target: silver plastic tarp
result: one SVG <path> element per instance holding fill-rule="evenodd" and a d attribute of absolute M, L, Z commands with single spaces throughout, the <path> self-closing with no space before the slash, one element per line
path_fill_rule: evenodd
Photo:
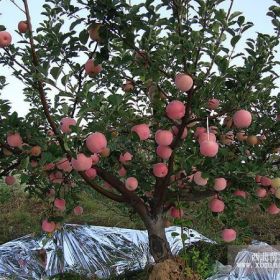
<path fill-rule="evenodd" d="M 217 274 L 207 279 L 208 280 L 280 280 L 280 251 L 263 242 L 255 241 L 251 245 L 239 251 L 232 266 L 229 265 L 225 266 L 217 262 Z"/>
<path fill-rule="evenodd" d="M 45 236 L 38 238 L 29 235 L 4 244 L 0 246 L 0 280 L 9 279 L 45 279 L 49 276 L 55 275 L 66 272 L 75 272 L 89 277 L 94 276 L 103 279 L 113 275 L 119 275 L 129 271 L 136 271 L 142 269 L 148 264 L 153 262 L 153 259 L 149 253 L 147 231 L 118 228 L 114 227 L 110 228 L 106 227 L 73 225 L 67 224 L 50 238 Z M 168 227 L 166 231 L 167 238 L 170 244 L 172 252 L 175 256 L 182 248 L 181 231 L 180 227 Z M 194 230 L 185 228 L 184 233 L 189 238 L 185 241 L 186 245 L 202 240 L 206 242 L 214 242 Z"/>

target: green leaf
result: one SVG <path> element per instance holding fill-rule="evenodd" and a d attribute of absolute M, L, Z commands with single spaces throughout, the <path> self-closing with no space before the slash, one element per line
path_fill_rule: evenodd
<path fill-rule="evenodd" d="M 241 38 L 241 36 L 239 35 L 234 36 L 231 40 L 231 44 L 234 48 L 237 43 Z"/>
<path fill-rule="evenodd" d="M 89 34 L 87 30 L 85 28 L 81 33 L 80 31 L 79 38 L 80 42 L 85 45 L 87 42 L 89 38 Z"/>
<path fill-rule="evenodd" d="M 109 104 L 110 102 L 113 106 L 117 106 L 122 102 L 123 96 L 119 94 L 112 94 L 114 95 L 110 95 L 108 98 Z"/>
<path fill-rule="evenodd" d="M 50 73 L 53 77 L 56 81 L 57 80 L 62 70 L 62 67 L 53 67 L 50 71 Z"/>
<path fill-rule="evenodd" d="M 237 21 L 238 25 L 241 26 L 245 21 L 245 17 L 244 16 L 240 16 Z"/>

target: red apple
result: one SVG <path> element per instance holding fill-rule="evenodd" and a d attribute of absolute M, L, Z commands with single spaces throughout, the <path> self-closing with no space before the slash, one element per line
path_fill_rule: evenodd
<path fill-rule="evenodd" d="M 171 217 L 176 218 L 182 218 L 184 213 L 183 211 L 184 210 L 179 208 L 173 207 L 170 208 L 170 213 Z"/>
<path fill-rule="evenodd" d="M 134 191 L 136 190 L 138 186 L 138 182 L 136 178 L 134 177 L 130 177 L 126 179 L 125 184 L 126 189 L 130 191 Z"/>
<path fill-rule="evenodd" d="M 89 135 L 86 140 L 86 145 L 89 150 L 93 153 L 99 153 L 104 149 L 107 147 L 107 141 L 105 135 L 99 132 L 96 132 Z"/>
<path fill-rule="evenodd" d="M 165 177 L 168 173 L 168 168 L 166 164 L 162 163 L 158 163 L 153 165 L 153 173 L 155 177 L 159 177 L 160 178 Z"/>
<path fill-rule="evenodd" d="M 233 229 L 224 229 L 222 232 L 222 239 L 226 242 L 231 242 L 235 240 L 236 239 L 236 235 L 237 235 L 235 230 Z"/>
<path fill-rule="evenodd" d="M 263 188 L 258 188 L 256 191 L 256 195 L 260 198 L 262 198 L 266 197 L 267 193 L 267 190 Z"/>
<path fill-rule="evenodd" d="M 236 196 L 237 196 L 241 197 L 245 199 L 247 195 L 245 191 L 237 189 L 237 190 L 234 191 L 236 192 L 232 193 Z"/>
<path fill-rule="evenodd" d="M 27 21 L 20 21 L 18 24 L 18 29 L 20 33 L 26 33 L 28 30 L 28 25 Z"/>
<path fill-rule="evenodd" d="M 126 153 L 120 155 L 119 160 L 122 164 L 126 164 L 130 161 L 132 160 L 133 156 L 133 155 L 128 152 L 124 152 Z"/>
<path fill-rule="evenodd" d="M 56 226 L 54 222 L 50 222 L 47 220 L 43 220 L 42 225 L 42 229 L 44 232 L 51 233 L 54 231 Z"/>
<path fill-rule="evenodd" d="M 148 125 L 146 124 L 140 124 L 133 126 L 131 130 L 131 131 L 136 133 L 139 136 L 140 140 L 147 140 L 150 136 L 150 129 Z"/>
<path fill-rule="evenodd" d="M 271 184 L 271 179 L 265 176 L 262 176 L 260 180 L 261 185 L 264 186 L 270 186 Z"/>
<path fill-rule="evenodd" d="M 161 158 L 165 160 L 168 160 L 170 157 L 172 153 L 172 149 L 168 146 L 158 146 L 156 150 L 157 155 Z"/>
<path fill-rule="evenodd" d="M 7 185 L 11 185 L 10 186 L 15 184 L 16 180 L 14 176 L 6 176 L 5 178 L 5 182 Z"/>
<path fill-rule="evenodd" d="M 234 125 L 238 128 L 246 128 L 250 126 L 252 121 L 252 116 L 250 112 L 245 110 L 240 110 L 236 112 L 235 113 L 233 117 L 233 121 Z"/>
<path fill-rule="evenodd" d="M 74 158 L 71 159 L 71 163 L 73 167 L 74 170 L 79 171 L 85 171 L 91 168 L 92 164 L 92 160 L 91 157 L 88 157 L 83 154 L 84 153 L 78 153 L 76 159 Z"/>
<path fill-rule="evenodd" d="M 215 157 L 217 155 L 219 147 L 217 143 L 212 141 L 206 140 L 200 144 L 200 152 L 203 156 L 210 157 Z"/>
<path fill-rule="evenodd" d="M 54 205 L 57 209 L 61 211 L 65 211 L 66 207 L 66 201 L 63 199 L 56 198 L 54 202 Z"/>
<path fill-rule="evenodd" d="M 80 206 L 76 206 L 73 210 L 73 211 L 76 216 L 84 214 L 83 213 L 83 208 Z"/>
<path fill-rule="evenodd" d="M 219 106 L 220 102 L 218 99 L 212 98 L 214 99 L 210 99 L 208 102 L 208 108 L 212 110 L 216 110 Z"/>
<path fill-rule="evenodd" d="M 202 175 L 203 174 L 199 171 L 198 171 L 194 174 L 193 178 L 194 182 L 198 185 L 200 186 L 204 186 L 207 185 L 208 181 L 208 179 L 207 178 L 203 178 Z"/>
<path fill-rule="evenodd" d="M 211 133 L 203 132 L 204 133 L 200 133 L 198 139 L 199 144 L 200 144 L 204 141 L 206 140 L 214 142 L 216 142 L 216 138 L 215 134 Z"/>
<path fill-rule="evenodd" d="M 126 176 L 127 172 L 125 168 L 122 166 L 119 170 L 118 172 L 119 176 L 123 177 Z"/>
<path fill-rule="evenodd" d="M 89 169 L 85 171 L 86 176 L 90 179 L 94 179 L 97 175 L 96 169 L 92 168 L 89 168 Z"/>
<path fill-rule="evenodd" d="M 71 131 L 71 126 L 75 126 L 77 124 L 76 120 L 72 119 L 74 118 L 64 117 L 66 118 L 62 118 L 60 122 L 60 128 L 62 132 L 67 134 L 70 133 L 71 133 L 72 129 Z"/>
<path fill-rule="evenodd" d="M 177 126 L 172 126 L 172 129 L 171 129 L 175 137 L 176 135 L 177 137 L 177 135 L 179 131 L 179 130 Z M 182 132 L 181 139 L 185 139 L 187 137 L 188 131 L 186 127 L 184 127 L 183 134 Z"/>
<path fill-rule="evenodd" d="M 12 37 L 10 33 L 6 31 L 0 31 L 0 48 L 8 47 L 11 43 L 12 41 Z"/>
<path fill-rule="evenodd" d="M 214 185 L 214 189 L 217 191 L 221 191 L 225 189 L 227 186 L 227 182 L 225 178 L 216 178 L 215 181 Z"/>
<path fill-rule="evenodd" d="M 155 140 L 157 144 L 163 146 L 167 146 L 171 144 L 173 140 L 173 136 L 172 132 L 171 132 L 168 130 L 158 130 L 155 134 Z"/>
<path fill-rule="evenodd" d="M 224 211 L 225 206 L 223 201 L 217 198 L 213 198 L 210 202 L 209 204 L 209 208 L 210 208 L 212 212 L 219 213 Z"/>
<path fill-rule="evenodd" d="M 89 59 L 85 64 L 85 70 L 86 74 L 90 76 L 91 77 L 93 77 L 98 74 L 103 70 L 101 65 L 96 65 L 93 60 L 94 59 Z"/>
<path fill-rule="evenodd" d="M 14 147 L 18 148 L 22 147 L 23 143 L 23 141 L 19 133 L 15 132 L 17 133 L 12 133 L 8 134 L 7 138 L 7 142 L 10 147 Z"/>
<path fill-rule="evenodd" d="M 178 89 L 184 92 L 185 92 L 189 91 L 192 87 L 193 85 L 193 81 L 192 77 L 188 75 L 183 73 L 180 73 L 176 75 L 175 80 L 175 84 Z"/>
<path fill-rule="evenodd" d="M 173 120 L 178 120 L 182 119 L 185 115 L 185 106 L 183 102 L 176 100 L 174 100 L 169 103 L 166 108 L 166 113 L 168 117 L 169 118 Z"/>
<path fill-rule="evenodd" d="M 67 158 L 63 158 L 56 163 L 57 168 L 67 173 L 70 173 L 72 170 L 72 166 L 68 159 Z"/>
<path fill-rule="evenodd" d="M 272 203 L 268 208 L 268 210 L 267 208 L 268 213 L 275 215 L 275 214 L 279 214 L 280 213 L 280 209 L 277 207 L 275 203 Z"/>

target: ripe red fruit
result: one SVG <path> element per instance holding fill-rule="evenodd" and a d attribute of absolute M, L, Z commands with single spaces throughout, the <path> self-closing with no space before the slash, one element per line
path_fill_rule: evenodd
<path fill-rule="evenodd" d="M 264 186 L 270 186 L 272 182 L 271 183 L 271 179 L 265 176 L 262 176 L 260 180 L 261 185 Z"/>
<path fill-rule="evenodd" d="M 62 173 L 63 172 L 57 171 L 55 172 L 53 172 L 49 174 L 49 179 L 51 182 L 52 183 L 56 184 L 60 184 L 64 181 L 64 177 Z"/>
<path fill-rule="evenodd" d="M 53 163 L 47 163 L 49 164 L 45 164 L 43 167 L 43 170 L 46 171 L 53 170 L 55 168 L 55 164 Z"/>
<path fill-rule="evenodd" d="M 51 233 L 55 230 L 55 224 L 54 222 L 50 222 L 47 220 L 43 220 L 42 225 L 42 229 L 44 232 Z"/>
<path fill-rule="evenodd" d="M 169 118 L 173 120 L 178 120 L 182 119 L 185 115 L 185 106 L 183 102 L 176 100 L 174 100 L 169 103 L 166 108 L 166 113 Z"/>
<path fill-rule="evenodd" d="M 238 128 L 246 128 L 250 126 L 252 121 L 252 116 L 250 112 L 245 110 L 239 110 L 234 114 L 233 119 L 234 125 Z"/>
<path fill-rule="evenodd" d="M 220 103 L 221 102 L 217 99 L 213 98 L 214 99 L 210 99 L 208 102 L 208 108 L 212 110 L 214 110 L 218 108 Z"/>
<path fill-rule="evenodd" d="M 258 188 L 256 191 L 256 195 L 260 198 L 262 198 L 266 197 L 267 193 L 267 190 L 263 188 Z"/>
<path fill-rule="evenodd" d="M 214 189 L 217 191 L 221 191 L 223 190 L 227 187 L 227 183 L 226 179 L 222 178 L 216 178 L 215 181 L 214 185 Z"/>
<path fill-rule="evenodd" d="M 157 155 L 162 158 L 162 159 L 167 160 L 169 159 L 172 153 L 172 149 L 168 146 L 158 146 L 156 150 Z"/>
<path fill-rule="evenodd" d="M 72 170 L 72 166 L 68 159 L 67 158 L 63 158 L 56 163 L 57 168 L 67 173 L 70 173 Z"/>
<path fill-rule="evenodd" d="M 10 147 L 15 147 L 19 148 L 23 145 L 23 141 L 19 133 L 12 133 L 14 134 L 9 134 L 7 137 L 7 142 Z"/>
<path fill-rule="evenodd" d="M 233 194 L 233 195 L 241 197 L 245 199 L 246 197 L 246 192 L 242 190 L 238 190 L 240 189 L 236 190 Z"/>
<path fill-rule="evenodd" d="M 20 21 L 18 24 L 18 29 L 20 33 L 26 33 L 28 30 L 28 25 L 27 21 Z"/>
<path fill-rule="evenodd" d="M 6 176 L 5 179 L 5 183 L 8 185 L 13 185 L 16 181 L 15 177 L 13 176 Z"/>
<path fill-rule="evenodd" d="M 178 208 L 174 207 L 171 207 L 170 210 L 170 215 L 174 218 L 182 218 L 184 213 L 183 210 L 183 209 Z"/>
<path fill-rule="evenodd" d="M 199 144 L 200 144 L 204 141 L 208 140 L 214 142 L 216 142 L 216 138 L 215 134 L 211 133 L 203 132 L 199 134 L 198 139 Z"/>
<path fill-rule="evenodd" d="M 92 164 L 95 165 L 99 162 L 99 157 L 97 153 L 94 153 L 92 156 L 91 154 Z"/>
<path fill-rule="evenodd" d="M 97 175 L 96 169 L 92 168 L 89 168 L 89 169 L 85 171 L 86 176 L 90 179 L 94 179 Z"/>
<path fill-rule="evenodd" d="M 236 239 L 236 235 L 237 235 L 235 230 L 233 229 L 225 229 L 223 230 L 221 235 L 223 240 L 226 242 L 231 242 L 235 240 Z"/>
<path fill-rule="evenodd" d="M 155 134 L 155 140 L 157 144 L 163 146 L 167 146 L 171 144 L 173 140 L 173 136 L 172 132 L 171 132 L 167 130 L 158 130 Z"/>
<path fill-rule="evenodd" d="M 66 201 L 63 199 L 56 198 L 54 202 L 54 205 L 57 209 L 61 211 L 65 211 L 66 207 Z"/>
<path fill-rule="evenodd" d="M 12 41 L 12 37 L 10 33 L 6 31 L 0 31 L 0 48 L 2 48 L 6 47 L 10 45 Z"/>
<path fill-rule="evenodd" d="M 119 160 L 122 164 L 126 164 L 130 161 L 132 160 L 133 156 L 133 155 L 128 152 L 124 152 L 126 153 L 120 155 Z"/>
<path fill-rule="evenodd" d="M 199 137 L 200 134 L 205 133 L 207 132 L 206 128 L 202 127 L 197 127 L 194 134 L 195 137 Z"/>
<path fill-rule="evenodd" d="M 73 167 L 76 171 L 85 171 L 92 167 L 92 161 L 91 157 L 88 157 L 83 154 L 84 153 L 79 153 L 76 159 L 74 158 L 71 159 L 71 163 Z"/>
<path fill-rule="evenodd" d="M 130 191 L 134 191 L 136 190 L 138 186 L 138 182 L 136 178 L 134 177 L 130 177 L 126 179 L 125 184 L 126 189 Z"/>
<path fill-rule="evenodd" d="M 95 65 L 95 64 L 93 60 L 94 59 L 89 59 L 85 64 L 85 70 L 86 74 L 87 74 L 91 77 L 92 77 L 98 74 L 103 70 L 101 65 Z"/>
<path fill-rule="evenodd" d="M 155 177 L 159 177 L 160 178 L 165 177 L 168 173 L 168 168 L 166 164 L 162 163 L 158 163 L 153 165 L 153 173 Z"/>
<path fill-rule="evenodd" d="M 89 135 L 86 140 L 86 145 L 89 150 L 94 153 L 99 153 L 104 149 L 107 147 L 107 140 L 104 134 L 103 134 L 99 132 L 96 132 Z"/>
<path fill-rule="evenodd" d="M 73 210 L 73 211 L 76 216 L 84 214 L 83 213 L 83 208 L 80 206 L 76 206 Z"/>
<path fill-rule="evenodd" d="M 219 213 L 224 211 L 224 208 L 225 206 L 223 201 L 217 198 L 213 198 L 210 202 L 209 204 L 209 208 L 210 208 L 212 212 Z"/>
<path fill-rule="evenodd" d="M 131 130 L 131 131 L 136 133 L 139 136 L 140 140 L 147 140 L 150 136 L 150 129 L 148 125 L 146 124 L 140 124 L 133 126 Z"/>
<path fill-rule="evenodd" d="M 268 208 L 268 210 L 267 208 L 268 213 L 275 215 L 275 214 L 279 214 L 280 213 L 280 209 L 277 207 L 275 203 L 272 203 Z"/>
<path fill-rule="evenodd" d="M 184 127 L 183 134 L 182 132 L 181 139 L 185 139 L 187 137 L 188 131 L 186 127 Z M 176 136 L 178 134 L 179 130 L 177 126 L 172 126 L 172 129 L 171 129 L 174 135 Z"/>
<path fill-rule="evenodd" d="M 121 175 L 121 177 L 125 176 L 127 172 L 125 168 L 123 166 L 119 169 L 118 173 L 120 177 Z"/>
<path fill-rule="evenodd" d="M 72 119 L 74 118 L 64 117 L 66 118 L 62 118 L 60 122 L 60 128 L 63 133 L 71 133 L 71 129 L 70 126 L 75 126 L 76 124 L 76 120 Z"/>
<path fill-rule="evenodd" d="M 260 183 L 261 181 L 262 176 L 258 175 L 255 176 L 255 181 L 256 183 Z"/>
<path fill-rule="evenodd" d="M 208 180 L 207 178 L 203 178 L 201 175 L 203 174 L 199 171 L 198 171 L 194 174 L 193 178 L 194 182 L 198 185 L 201 186 L 205 186 L 207 184 Z"/>
<path fill-rule="evenodd" d="M 180 73 L 176 75 L 175 80 L 175 84 L 178 89 L 184 92 L 188 91 L 192 88 L 193 84 L 193 80 L 191 76 L 188 75 L 183 73 Z"/>
<path fill-rule="evenodd" d="M 217 155 L 219 147 L 217 143 L 212 141 L 206 140 L 200 144 L 200 153 L 204 156 L 209 157 L 213 157 Z"/>

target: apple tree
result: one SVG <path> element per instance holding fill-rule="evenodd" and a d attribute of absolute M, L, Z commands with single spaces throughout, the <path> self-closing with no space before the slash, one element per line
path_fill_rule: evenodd
<path fill-rule="evenodd" d="M 110 199 L 126 205 L 139 215 L 147 229 L 151 254 L 157 263 L 172 256 L 165 234 L 164 220 L 167 210 L 174 218 L 181 218 L 184 214 L 181 206 L 190 202 L 202 200 L 209 204 L 209 211 L 220 215 L 224 228 L 221 234 L 224 241 L 233 241 L 239 233 L 235 229 L 235 211 L 240 207 L 250 207 L 255 204 L 272 214 L 280 214 L 279 146 L 280 110 L 277 74 L 280 26 L 280 1 L 276 0 L 268 12 L 275 30 L 273 34 L 258 33 L 256 38 L 247 38 L 246 33 L 253 25 L 239 12 L 233 10 L 234 0 L 147 0 L 138 2 L 119 0 L 45 0 L 42 12 L 43 20 L 37 27 L 32 23 L 28 0 L 10 2 L 23 17 L 21 23 L 15 23 L 15 30 L 6 30 L 4 21 L 0 27 L 0 62 L 1 66 L 0 91 L 6 86 L 5 69 L 10 69 L 14 77 L 24 84 L 23 91 L 13 88 L 12 94 L 23 96 L 30 111 L 23 117 L 12 111 L 9 102 L 2 98 L 0 102 L 0 143 L 1 147 L 0 174 L 8 185 L 14 185 L 16 175 L 26 187 L 27 192 L 49 203 L 51 209 L 42 216 L 42 230 L 52 232 L 56 229 L 58 217 L 73 210 L 77 215 L 84 211 L 77 201 L 77 195 L 82 189 L 91 188 Z M 16 32 L 21 38 L 17 43 L 13 39 Z"/>

